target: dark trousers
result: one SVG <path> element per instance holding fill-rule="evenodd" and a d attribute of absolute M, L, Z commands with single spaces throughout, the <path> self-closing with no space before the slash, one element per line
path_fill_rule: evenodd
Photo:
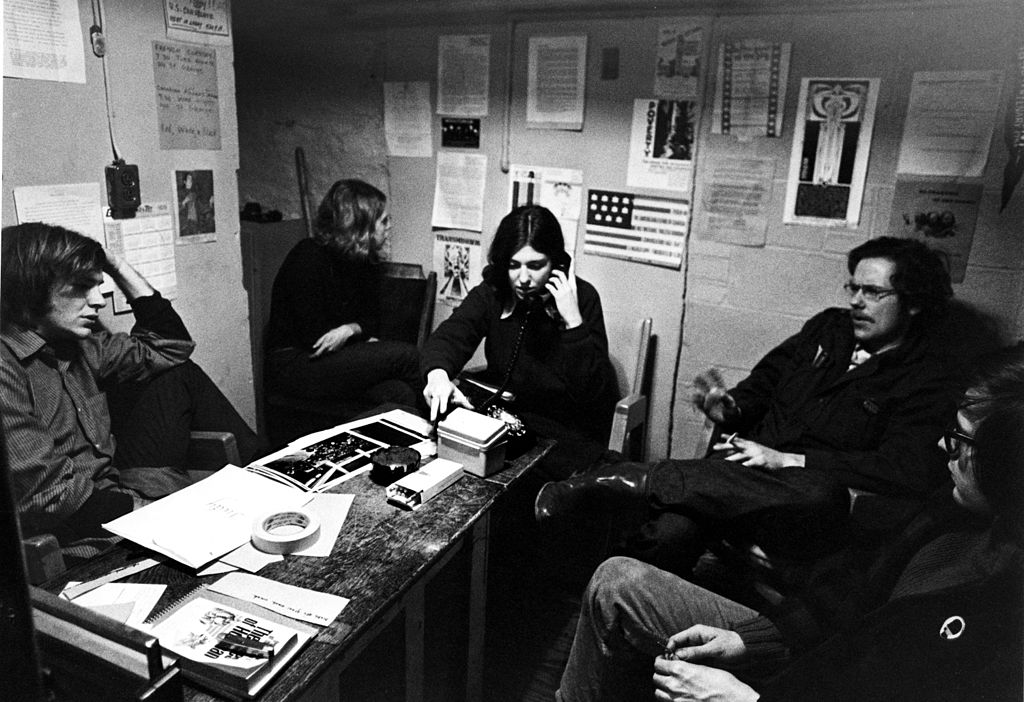
<path fill-rule="evenodd" d="M 146 381 L 121 383 L 106 389 L 112 430 L 117 442 L 114 464 L 120 469 L 122 485 L 135 489 L 149 498 L 158 498 L 190 484 L 187 461 L 190 432 L 194 430 L 225 431 L 234 433 L 243 465 L 255 458 L 262 447 L 256 435 L 220 390 L 200 367 L 190 360 Z"/>
<path fill-rule="evenodd" d="M 710 541 L 723 538 L 758 545 L 769 555 L 799 559 L 815 558 L 841 547 L 847 527 L 849 506 L 848 491 L 826 472 L 793 466 L 774 470 L 743 466 L 738 463 L 711 458 L 691 460 L 667 460 L 650 465 L 648 479 L 650 509 L 645 522 L 626 535 L 625 552 L 671 572 L 688 574 Z"/>
<path fill-rule="evenodd" d="M 274 391 L 289 395 L 315 399 L 364 400 L 371 406 L 386 403 L 415 407 L 421 400 L 422 382 L 419 375 L 419 355 L 416 346 L 405 342 L 389 341 L 351 343 L 334 352 L 312 360 L 307 352 L 296 348 L 268 353 L 268 384 Z"/>

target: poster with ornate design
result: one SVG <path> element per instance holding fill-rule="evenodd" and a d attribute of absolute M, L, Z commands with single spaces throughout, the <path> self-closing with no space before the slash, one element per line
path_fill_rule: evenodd
<path fill-rule="evenodd" d="M 859 221 L 879 84 L 878 78 L 802 78 L 799 98 L 785 203 L 784 220 L 787 224 L 807 224 L 827 226 L 856 227 Z"/>

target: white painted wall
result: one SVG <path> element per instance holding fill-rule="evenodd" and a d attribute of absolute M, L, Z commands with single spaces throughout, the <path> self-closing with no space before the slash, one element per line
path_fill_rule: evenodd
<path fill-rule="evenodd" d="M 728 379 L 740 379 L 758 358 L 822 307 L 844 303 L 838 292 L 845 277 L 844 252 L 868 238 L 886 233 L 896 161 L 913 71 L 1009 68 L 1020 37 L 1020 3 L 962 1 L 912 9 L 809 10 L 805 7 L 709 16 L 708 52 L 726 39 L 759 38 L 794 43 L 783 137 L 745 142 L 709 134 L 713 77 L 707 81 L 704 117 L 698 138 L 696 187 L 689 256 L 681 272 L 584 255 L 577 256 L 578 271 L 602 293 L 613 358 L 624 384 L 632 370 L 636 323 L 651 314 L 658 339 L 649 455 L 687 457 L 704 449 L 703 422 L 688 406 L 689 378 L 709 364 L 722 367 Z M 507 180 L 499 167 L 510 45 L 513 50 L 512 162 L 583 169 L 586 188 L 625 189 L 625 169 L 633 98 L 650 96 L 653 89 L 654 37 L 665 12 L 631 10 L 617 13 L 595 3 L 593 11 L 578 8 L 570 19 L 544 16 L 541 11 L 520 14 L 512 43 L 508 23 L 466 15 L 458 22 L 412 24 L 398 12 L 381 28 L 352 27 L 342 15 L 319 14 L 311 26 L 276 18 L 273 27 L 258 29 L 259 19 L 249 14 L 235 44 L 242 165 L 239 176 L 241 197 L 299 217 L 293 154 L 296 145 L 305 148 L 317 200 L 337 177 L 363 177 L 389 192 L 395 228 L 394 258 L 431 265 L 431 214 L 435 159 L 388 158 L 382 144 L 382 81 L 436 80 L 437 39 L 441 34 L 491 34 L 490 114 L 482 120 L 481 152 L 488 156 L 484 220 L 485 246 L 507 206 Z M 855 230 L 783 225 L 781 215 L 800 77 L 813 75 L 879 77 L 882 83 L 860 226 Z M 985 195 L 966 279 L 956 294 L 995 317 L 1007 341 L 1024 333 L 1024 185 L 1004 213 L 997 212 L 1001 173 L 1006 157 L 1001 121 L 994 138 L 984 181 Z M 532 34 L 584 34 L 589 36 L 586 123 L 580 133 L 525 130 L 526 40 Z M 750 153 L 775 161 L 771 218 L 765 247 L 750 248 L 705 241 L 706 217 L 701 201 L 706 175 L 718 158 Z M 620 77 L 614 81 L 599 80 L 601 51 L 606 47 L 620 48 Z M 440 148 L 439 121 L 435 116 L 435 148 Z"/>
<path fill-rule="evenodd" d="M 161 150 L 158 138 L 153 66 L 152 41 L 166 39 L 162 0 L 105 0 L 108 67 L 116 144 L 124 159 L 139 166 L 143 202 L 173 201 L 173 171 L 198 168 L 214 170 L 217 242 L 175 248 L 179 295 L 173 304 L 198 344 L 194 359 L 205 369 L 251 425 L 255 420 L 246 297 L 242 284 L 237 203 L 238 142 L 233 51 L 231 46 L 216 46 L 222 148 L 218 151 Z M 92 23 L 91 2 L 79 0 L 80 21 L 85 50 L 86 84 L 79 84 L 4 78 L 2 217 L 4 226 L 17 223 L 12 189 L 23 186 L 99 181 L 105 206 L 104 167 L 113 160 L 107 127 L 101 62 L 89 50 L 88 28 Z M 117 330 L 127 330 L 132 325 L 132 315 L 113 315 L 109 303 L 103 314 L 104 323 Z"/>

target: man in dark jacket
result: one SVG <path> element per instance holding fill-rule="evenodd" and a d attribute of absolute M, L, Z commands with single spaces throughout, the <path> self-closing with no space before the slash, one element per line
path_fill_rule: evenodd
<path fill-rule="evenodd" d="M 948 478 L 897 536 L 883 544 L 867 568 L 858 565 L 864 555 L 848 548 L 818 560 L 794 593 L 758 603 L 740 602 L 630 557 L 609 559 L 598 568 L 584 594 L 579 624 L 557 698 L 563 702 L 609 702 L 634 699 L 804 702 L 1021 700 L 1022 667 L 1021 592 L 1024 534 L 1024 346 L 1017 345 L 984 358 L 941 442 L 947 456 Z"/>
<path fill-rule="evenodd" d="M 695 403 L 729 436 L 714 443 L 709 459 L 663 461 L 652 464 L 618 463 L 601 466 L 580 477 L 546 485 L 536 500 L 537 519 L 544 521 L 582 508 L 645 505 L 651 517 L 632 538 L 627 552 L 673 572 L 686 574 L 709 540 L 725 536 L 755 542 L 771 555 L 814 557 L 833 550 L 842 544 L 848 524 L 850 487 L 898 498 L 924 499 L 943 478 L 943 456 L 936 443 L 952 411 L 959 389 L 936 327 L 952 294 L 948 273 L 940 257 L 919 241 L 882 237 L 858 246 L 848 254 L 848 309 L 828 309 L 809 320 L 802 330 L 767 354 L 735 389 L 726 390 L 715 370 L 696 378 Z"/>

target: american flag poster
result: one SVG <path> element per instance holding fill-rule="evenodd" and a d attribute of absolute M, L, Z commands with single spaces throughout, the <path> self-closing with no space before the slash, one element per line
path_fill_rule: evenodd
<path fill-rule="evenodd" d="M 684 200 L 672 200 L 613 191 L 589 190 L 588 194 L 584 252 L 588 253 L 676 269 L 681 267 L 689 222 L 690 204 Z"/>

